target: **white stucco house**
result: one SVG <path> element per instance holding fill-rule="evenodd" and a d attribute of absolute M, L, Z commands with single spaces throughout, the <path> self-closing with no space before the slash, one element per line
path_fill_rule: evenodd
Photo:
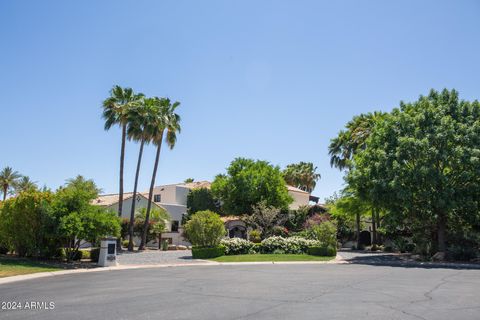
<path fill-rule="evenodd" d="M 156 186 L 153 193 L 152 206 L 165 209 L 171 215 L 171 220 L 167 225 L 167 232 L 162 234 L 162 238 L 174 245 L 190 245 L 182 236 L 183 231 L 182 220 L 183 216 L 187 214 L 187 196 L 191 189 L 204 188 L 210 189 L 211 183 L 208 181 L 199 181 L 197 182 L 172 184 Z M 309 193 L 292 186 L 287 186 L 289 195 L 294 199 L 290 205 L 290 209 L 294 210 L 304 205 L 308 205 L 311 200 L 315 200 Z M 106 207 L 114 211 L 118 211 L 118 194 L 106 194 L 98 197 L 93 204 Z M 130 219 L 130 215 L 133 198 L 133 193 L 125 193 L 123 202 L 122 213 L 122 218 Z M 242 228 L 243 223 L 227 220 L 226 227 L 230 236 L 235 237 L 246 229 Z M 143 192 L 138 193 L 135 200 L 137 209 L 146 208 L 148 203 L 148 190 Z M 157 245 L 154 240 L 150 245 Z"/>

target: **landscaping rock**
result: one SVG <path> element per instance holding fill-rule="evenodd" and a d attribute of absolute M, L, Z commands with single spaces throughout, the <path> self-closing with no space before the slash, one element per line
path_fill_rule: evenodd
<path fill-rule="evenodd" d="M 444 253 L 446 252 L 438 252 L 434 254 L 432 258 L 433 261 L 445 261 L 446 254 Z"/>
<path fill-rule="evenodd" d="M 187 247 L 183 245 L 178 245 L 177 248 L 177 250 L 187 250 Z"/>

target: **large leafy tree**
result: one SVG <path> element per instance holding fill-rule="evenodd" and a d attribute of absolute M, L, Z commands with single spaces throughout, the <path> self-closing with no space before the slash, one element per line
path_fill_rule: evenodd
<path fill-rule="evenodd" d="M 479 205 L 480 191 L 480 103 L 460 100 L 455 90 L 439 92 L 432 90 L 428 96 L 422 96 L 414 103 L 403 103 L 377 124 L 367 141 L 367 147 L 355 156 L 353 169 L 349 173 L 347 180 L 362 196 L 373 201 L 388 210 L 389 218 L 397 224 L 423 231 L 431 229 L 435 230 L 436 247 L 439 252 L 446 252 L 448 239 L 447 231 L 466 227 L 479 229 L 480 223 Z M 424 240 L 429 240 L 427 235 Z"/>
<path fill-rule="evenodd" d="M 16 171 L 15 171 L 10 167 L 6 167 L 1 171 L 0 172 L 0 186 L 3 192 L 3 200 L 5 201 L 10 188 L 14 187 L 21 177 L 21 175 Z"/>
<path fill-rule="evenodd" d="M 125 145 L 127 134 L 127 126 L 129 121 L 130 109 L 138 105 L 139 101 L 143 98 L 143 94 L 137 94 L 130 88 L 123 88 L 117 85 L 111 89 L 109 97 L 103 101 L 103 111 L 102 115 L 105 121 L 105 130 L 109 130 L 113 126 L 117 125 L 121 127 L 121 148 L 120 157 L 119 180 L 119 198 L 118 215 L 121 216 L 123 207 L 123 196 L 124 190 L 123 185 L 125 150 Z"/>
<path fill-rule="evenodd" d="M 318 169 L 310 162 L 305 162 L 301 162 L 296 164 L 289 164 L 283 172 L 286 183 L 293 186 L 310 193 L 312 192 L 316 185 L 316 182 L 320 179 L 321 175 L 315 171 Z"/>
<path fill-rule="evenodd" d="M 253 206 L 263 201 L 267 204 L 265 205 L 287 210 L 289 205 L 293 199 L 288 195 L 288 191 L 280 168 L 272 165 L 266 161 L 255 160 L 243 158 L 236 158 L 227 169 L 227 174 L 222 174 L 217 176 L 212 184 L 211 188 L 214 196 L 222 202 L 223 211 L 227 214 L 241 215 L 242 214 L 252 214 Z"/>
<path fill-rule="evenodd" d="M 145 246 L 147 236 L 146 232 L 150 217 L 151 205 L 153 198 L 153 194 L 162 145 L 164 139 L 170 149 L 173 149 L 176 143 L 177 135 L 181 130 L 180 122 L 181 120 L 180 116 L 176 113 L 176 108 L 181 104 L 178 102 L 172 102 L 167 98 L 154 98 L 158 107 L 158 112 L 151 124 L 151 129 L 150 131 L 152 143 L 157 147 L 154 166 L 149 191 L 149 196 L 144 226 L 144 230 L 142 234 L 139 250 L 143 250 Z"/>

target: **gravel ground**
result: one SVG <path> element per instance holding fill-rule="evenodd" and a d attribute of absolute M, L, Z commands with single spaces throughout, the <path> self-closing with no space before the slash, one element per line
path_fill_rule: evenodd
<path fill-rule="evenodd" d="M 198 263 L 199 260 L 192 259 L 191 251 L 187 250 L 169 251 L 147 250 L 142 252 L 131 252 L 125 251 L 117 256 L 117 260 L 120 265 L 143 265 L 166 264 L 173 264 Z"/>

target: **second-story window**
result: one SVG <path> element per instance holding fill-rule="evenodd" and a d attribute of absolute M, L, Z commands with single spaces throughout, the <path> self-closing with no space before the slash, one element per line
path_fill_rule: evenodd
<path fill-rule="evenodd" d="M 154 202 L 161 202 L 161 194 L 155 194 L 154 197 Z"/>

